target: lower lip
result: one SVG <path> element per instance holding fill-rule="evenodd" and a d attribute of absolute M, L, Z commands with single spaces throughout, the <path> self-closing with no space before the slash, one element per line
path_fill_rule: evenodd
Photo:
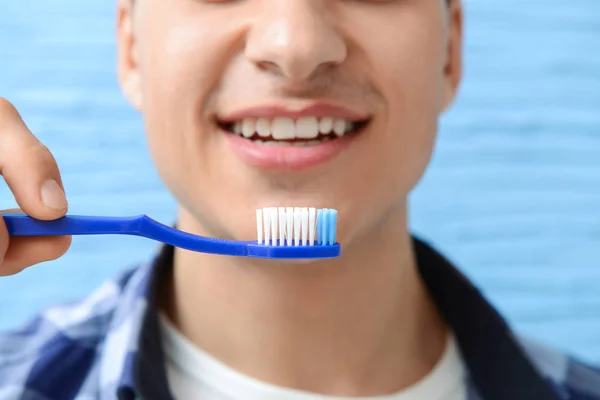
<path fill-rule="evenodd" d="M 231 133 L 224 132 L 230 143 L 234 152 L 244 161 L 249 164 L 266 169 L 303 169 L 325 164 L 331 161 L 346 149 L 357 134 L 345 135 L 341 137 L 329 140 L 318 145 L 306 146 L 282 145 L 266 145 L 260 144 Z"/>

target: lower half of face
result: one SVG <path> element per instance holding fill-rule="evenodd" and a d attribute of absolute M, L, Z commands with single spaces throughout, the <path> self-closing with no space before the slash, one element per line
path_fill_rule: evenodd
<path fill-rule="evenodd" d="M 446 53 L 444 13 L 436 1 L 411 0 L 361 3 L 309 0 L 250 0 L 238 4 L 204 3 L 188 0 L 177 0 L 168 7 L 157 0 L 148 0 L 144 7 L 150 22 L 141 21 L 137 30 L 144 115 L 151 152 L 167 186 L 193 218 L 202 234 L 240 240 L 256 239 L 256 208 L 275 206 L 334 208 L 339 211 L 338 240 L 345 246 L 374 232 L 391 210 L 403 205 L 409 192 L 422 175 L 432 151 L 446 78 L 444 72 Z"/>

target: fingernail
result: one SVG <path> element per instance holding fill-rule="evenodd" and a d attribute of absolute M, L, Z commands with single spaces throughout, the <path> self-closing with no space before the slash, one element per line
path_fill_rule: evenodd
<path fill-rule="evenodd" d="M 64 210 L 68 205 L 65 194 L 56 181 L 52 179 L 48 179 L 50 180 L 45 181 L 41 189 L 41 196 L 44 206 L 54 209 L 59 210 Z"/>

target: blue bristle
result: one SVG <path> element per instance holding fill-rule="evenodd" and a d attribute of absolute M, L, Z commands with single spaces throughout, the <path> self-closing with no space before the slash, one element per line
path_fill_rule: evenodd
<path fill-rule="evenodd" d="M 322 244 L 327 246 L 328 242 L 329 222 L 329 210 L 324 208 L 323 213 L 323 224 L 322 231 L 323 237 Z"/>
<path fill-rule="evenodd" d="M 322 231 L 323 225 L 323 212 L 320 208 L 317 211 L 317 225 L 316 229 L 317 233 L 317 244 L 322 246 L 323 242 L 323 229 Z"/>
<path fill-rule="evenodd" d="M 321 228 L 319 232 L 321 233 L 321 239 L 319 243 L 323 245 L 324 247 L 327 243 L 327 209 L 323 207 L 323 212 L 321 215 Z"/>
<path fill-rule="evenodd" d="M 330 210 L 329 238 L 329 244 L 333 246 L 336 242 L 337 220 L 337 210 L 336 210 Z"/>
<path fill-rule="evenodd" d="M 328 246 L 335 245 L 337 240 L 337 221 L 338 211 L 334 209 L 329 209 L 326 208 L 322 209 L 317 209 L 317 218 L 316 235 L 317 233 L 316 243 L 319 245 L 323 245 Z"/>
<path fill-rule="evenodd" d="M 327 245 L 331 244 L 329 243 L 331 240 L 331 210 L 329 207 L 327 210 L 327 232 L 325 232 L 325 238 L 326 236 L 325 244 Z"/>

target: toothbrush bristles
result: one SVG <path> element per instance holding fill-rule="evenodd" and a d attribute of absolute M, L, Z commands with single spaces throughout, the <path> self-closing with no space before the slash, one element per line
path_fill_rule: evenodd
<path fill-rule="evenodd" d="M 279 236 L 278 240 L 280 245 L 283 245 L 285 236 L 287 218 L 286 220 L 285 208 L 281 207 L 278 208 L 279 226 Z"/>
<path fill-rule="evenodd" d="M 258 209 L 256 210 L 257 228 L 257 240 L 258 244 L 262 244 L 263 242 L 263 214 L 262 209 Z"/>
<path fill-rule="evenodd" d="M 288 206 L 285 210 L 286 216 L 286 245 L 288 246 L 292 246 L 293 231 L 294 225 L 294 221 L 293 208 Z"/>
<path fill-rule="evenodd" d="M 257 243 L 269 246 L 328 246 L 336 244 L 337 211 L 330 209 L 321 209 L 302 207 L 268 207 L 256 210 L 257 230 Z"/>
<path fill-rule="evenodd" d="M 301 230 L 302 225 L 301 224 L 301 209 L 297 207 L 295 208 L 294 209 L 294 240 L 293 245 L 295 246 L 299 246 L 300 244 Z"/>
<path fill-rule="evenodd" d="M 271 222 L 270 215 L 271 217 L 270 209 L 263 209 L 264 222 L 265 244 L 268 245 L 270 244 Z"/>
<path fill-rule="evenodd" d="M 316 219 L 316 209 L 314 208 L 309 208 L 309 246 L 313 246 L 315 242 L 316 222 L 315 217 Z"/>
<path fill-rule="evenodd" d="M 270 209 L 271 215 L 271 235 L 272 245 L 276 245 L 277 243 L 277 231 L 278 223 L 277 208 L 273 207 Z"/>
<path fill-rule="evenodd" d="M 306 246 L 307 244 L 308 235 L 309 213 L 307 208 L 303 208 L 302 210 L 301 208 L 301 230 L 302 242 L 302 246 Z"/>

